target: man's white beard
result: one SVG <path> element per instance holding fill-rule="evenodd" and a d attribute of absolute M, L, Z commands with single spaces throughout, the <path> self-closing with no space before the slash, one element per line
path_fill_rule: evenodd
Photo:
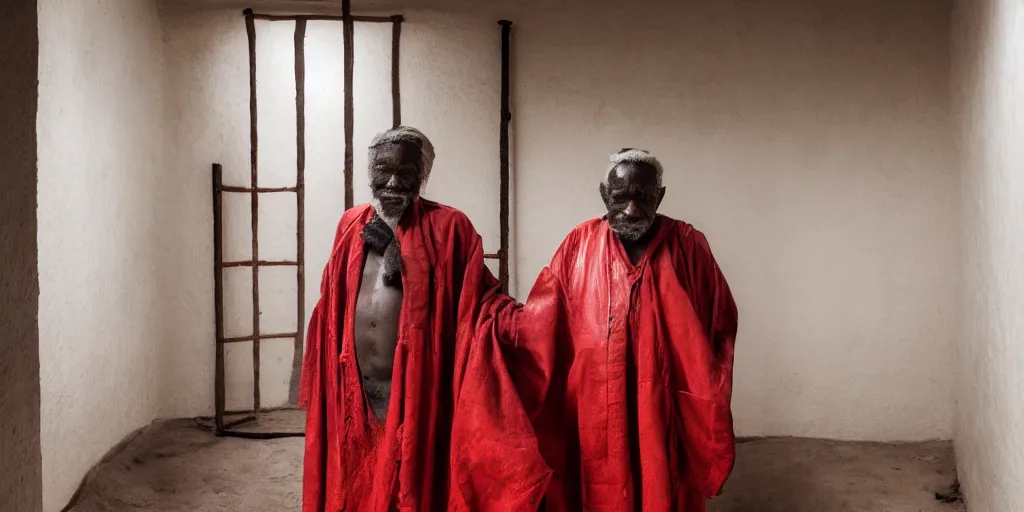
<path fill-rule="evenodd" d="M 609 226 L 616 235 L 623 239 L 631 242 L 635 242 L 641 239 L 650 230 L 653 225 L 653 219 L 637 223 L 629 223 L 609 222 Z"/>
<path fill-rule="evenodd" d="M 393 215 L 389 215 L 379 199 L 375 197 L 371 200 L 371 205 L 378 216 L 393 230 L 395 230 L 402 217 L 405 213 L 412 205 L 419 196 L 413 196 L 401 211 Z"/>

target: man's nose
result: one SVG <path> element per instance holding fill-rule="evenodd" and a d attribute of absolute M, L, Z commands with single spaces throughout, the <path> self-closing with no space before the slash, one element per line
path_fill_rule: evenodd
<path fill-rule="evenodd" d="M 386 185 L 387 188 L 398 188 L 399 184 L 399 182 L 398 178 L 396 174 L 392 174 L 389 179 Z"/>
<path fill-rule="evenodd" d="M 628 217 L 635 217 L 639 213 L 639 209 L 635 202 L 635 201 L 630 200 L 627 204 L 622 213 Z"/>

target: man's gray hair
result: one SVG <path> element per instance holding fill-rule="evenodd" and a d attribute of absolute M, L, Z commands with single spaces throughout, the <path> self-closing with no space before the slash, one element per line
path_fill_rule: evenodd
<path fill-rule="evenodd" d="M 369 146 L 370 160 L 371 162 L 376 149 L 387 144 L 411 144 L 419 148 L 421 155 L 420 169 L 422 185 L 427 183 L 435 157 L 434 147 L 430 141 L 422 132 L 415 128 L 407 126 L 400 126 L 380 133 L 373 138 Z"/>
<path fill-rule="evenodd" d="M 623 163 L 645 164 L 652 167 L 656 170 L 658 187 L 662 187 L 663 167 L 659 160 L 646 150 L 630 148 L 624 148 L 611 156 L 609 160 L 610 166 L 606 171 L 602 181 L 607 184 L 609 175 L 616 166 Z"/>

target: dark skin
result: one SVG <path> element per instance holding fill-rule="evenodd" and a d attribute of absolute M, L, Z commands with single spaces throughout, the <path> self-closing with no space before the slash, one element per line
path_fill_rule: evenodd
<path fill-rule="evenodd" d="M 364 392 L 368 407 L 379 420 L 385 420 L 390 400 L 392 377 L 403 295 L 401 287 L 384 285 L 383 256 L 371 250 L 366 250 L 354 317 L 355 350 Z M 371 152 L 370 173 L 371 188 L 381 217 L 398 219 L 418 195 L 420 187 L 420 149 L 413 144 L 387 144 Z"/>
<path fill-rule="evenodd" d="M 607 182 L 600 185 L 600 192 L 607 210 L 607 219 L 611 228 L 622 244 L 631 262 L 635 265 L 644 254 L 656 230 L 657 212 L 664 197 L 666 189 L 658 184 L 657 170 L 652 166 L 644 163 L 622 162 L 609 171 Z"/>
<path fill-rule="evenodd" d="M 416 145 L 409 143 L 385 144 L 371 150 L 369 166 L 370 187 L 378 209 L 378 213 L 387 220 L 400 218 L 407 208 L 417 197 L 422 184 L 421 167 L 421 150 Z"/>

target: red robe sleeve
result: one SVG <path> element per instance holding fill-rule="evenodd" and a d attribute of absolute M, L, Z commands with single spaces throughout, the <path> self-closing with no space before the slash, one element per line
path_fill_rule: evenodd
<path fill-rule="evenodd" d="M 357 208 L 346 212 L 339 221 L 331 255 L 322 275 L 321 296 L 313 310 L 309 321 L 300 382 L 298 405 L 307 411 L 305 438 L 302 511 L 323 511 L 327 502 L 326 489 L 328 456 L 327 429 L 327 410 L 325 398 L 325 378 L 327 374 L 327 361 L 324 356 L 325 352 L 337 353 L 337 342 L 328 338 L 331 329 L 327 325 L 330 318 L 329 304 L 335 304 L 341 295 L 341 277 L 338 273 L 343 271 L 340 250 L 351 236 L 348 229 L 360 212 Z"/>
<path fill-rule="evenodd" d="M 684 226 L 686 231 L 681 238 L 681 250 L 677 262 L 686 281 L 685 285 L 693 307 L 712 349 L 715 368 L 710 368 L 708 373 L 714 376 L 713 394 L 709 397 L 715 403 L 716 413 L 712 415 L 710 441 L 704 448 L 708 452 L 697 456 L 710 464 L 706 475 L 695 472 L 688 472 L 686 477 L 702 477 L 702 481 L 690 482 L 694 487 L 705 490 L 709 497 L 718 495 L 732 471 L 735 459 L 735 440 L 731 410 L 733 379 L 734 348 L 738 322 L 738 310 L 726 280 L 714 258 L 707 240 L 703 234 L 689 226 Z M 703 434 L 691 432 L 687 436 L 692 439 L 705 438 Z"/>
<path fill-rule="evenodd" d="M 506 348 L 508 363 L 525 409 L 530 417 L 535 420 L 549 397 L 554 376 L 560 363 L 566 363 L 566 357 L 559 358 L 558 349 L 559 345 L 568 347 L 567 343 L 559 344 L 557 340 L 566 338 L 571 334 L 566 325 L 565 297 L 561 279 L 551 265 L 542 270 L 532 288 L 517 325 L 514 335 L 509 337 L 510 343 Z"/>
<path fill-rule="evenodd" d="M 689 278 L 689 292 L 695 311 L 701 322 L 708 340 L 712 345 L 719 367 L 719 394 L 717 399 L 726 404 L 731 403 L 734 348 L 738 325 L 738 314 L 737 307 L 727 282 L 712 253 L 706 238 L 700 231 L 693 230 L 690 236 L 684 238 L 685 242 L 684 252 L 686 260 L 686 272 Z"/>
<path fill-rule="evenodd" d="M 555 376 L 567 374 L 572 361 L 571 339 L 572 331 L 569 325 L 569 312 L 563 277 L 566 255 L 574 251 L 578 242 L 578 234 L 575 229 L 563 241 L 545 268 L 540 272 L 514 325 L 515 330 L 502 338 L 509 367 L 525 409 L 532 420 L 547 423 L 539 417 L 546 403 L 553 400 L 558 401 L 564 398 L 564 386 L 559 385 Z"/>
<path fill-rule="evenodd" d="M 339 219 L 331 255 L 322 275 L 320 297 L 312 312 L 306 334 L 306 347 L 304 352 L 302 370 L 300 376 L 300 386 L 298 400 L 299 408 L 307 408 L 315 397 L 315 390 L 322 389 L 321 377 L 322 369 L 322 344 L 327 331 L 325 324 L 328 316 L 324 309 L 325 305 L 339 276 L 335 275 L 338 264 L 335 260 L 339 255 L 339 250 L 346 237 L 347 228 L 352 222 L 357 210 L 350 210 Z"/>
<path fill-rule="evenodd" d="M 303 357 L 303 363 L 300 378 L 300 386 L 298 400 L 299 408 L 308 408 L 312 399 L 313 389 L 319 388 L 321 348 L 321 341 L 323 336 L 322 323 L 326 320 L 323 311 L 323 300 L 319 300 L 314 307 L 307 330 L 306 346 Z M 331 267 L 327 266 L 324 271 L 322 279 L 321 296 L 327 296 L 328 274 Z"/>
<path fill-rule="evenodd" d="M 326 476 L 325 471 L 327 444 L 323 438 L 326 428 L 326 410 L 323 393 L 323 379 L 321 348 L 320 342 L 323 336 L 322 325 L 325 319 L 320 302 L 313 310 L 307 333 L 307 343 L 302 367 L 298 406 L 307 410 L 306 429 L 304 439 L 304 464 L 303 483 L 304 489 L 302 511 L 316 511 L 324 509 L 325 498 L 322 486 Z"/>
<path fill-rule="evenodd" d="M 563 445 L 565 441 L 562 434 L 567 427 L 562 418 L 560 404 L 566 404 L 566 381 L 557 377 L 567 375 L 572 364 L 573 354 L 565 289 L 561 275 L 566 247 L 571 245 L 575 236 L 570 235 L 536 279 L 516 324 L 516 330 L 503 347 L 508 366 L 524 409 L 529 417 L 537 435 L 538 446 L 553 474 L 545 499 L 548 510 L 563 510 L 568 499 L 566 495 L 576 492 L 564 482 L 567 467 L 577 465 L 568 459 Z"/>
<path fill-rule="evenodd" d="M 484 264 L 481 238 L 473 231 L 464 247 L 466 264 L 460 299 L 455 374 L 453 381 L 454 409 L 451 437 L 451 482 L 449 510 L 482 511 L 537 511 L 552 474 L 540 454 L 532 426 L 505 365 L 500 344 L 516 326 L 520 305 L 499 291 L 499 284 Z"/>

